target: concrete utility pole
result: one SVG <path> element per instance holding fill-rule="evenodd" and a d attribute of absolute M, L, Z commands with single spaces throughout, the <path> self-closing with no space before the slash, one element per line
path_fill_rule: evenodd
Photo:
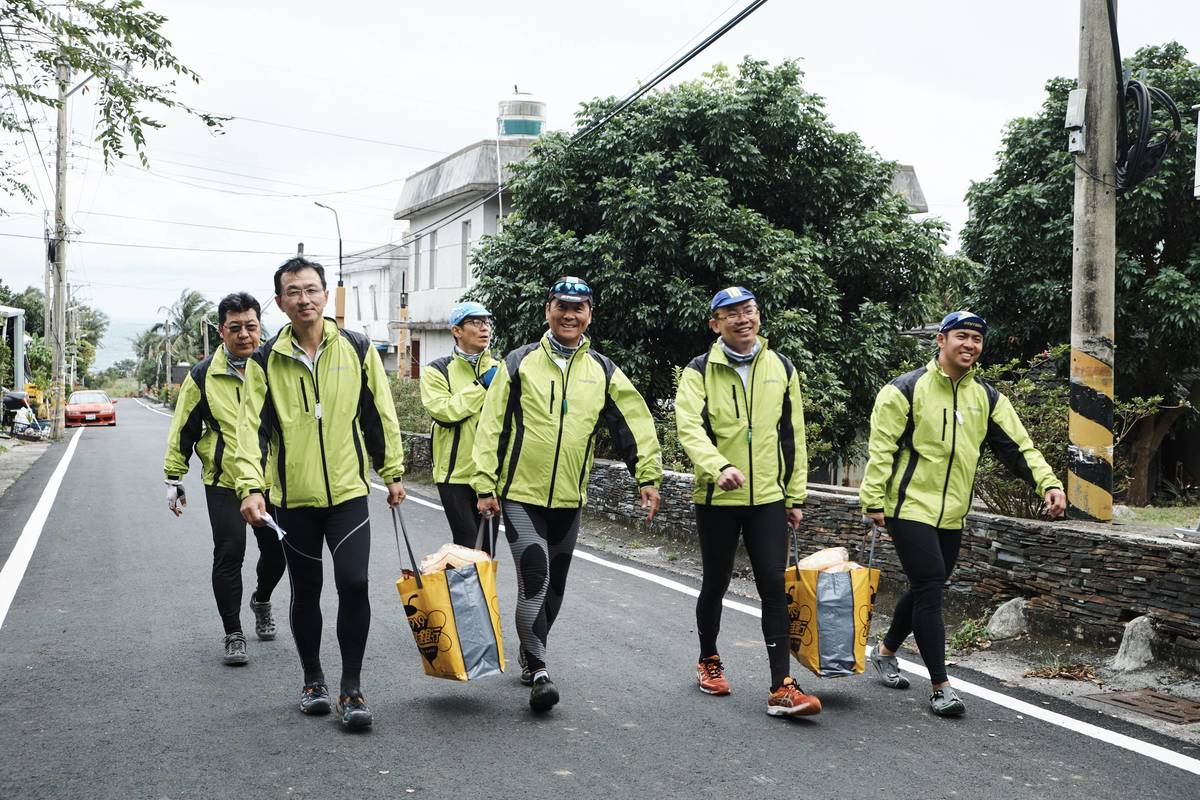
<path fill-rule="evenodd" d="M 1082 0 L 1079 57 L 1079 88 L 1085 91 L 1085 123 L 1083 152 L 1076 152 L 1074 213 L 1069 436 L 1070 444 L 1067 489 L 1070 516 L 1079 519 L 1112 522 L 1113 409 L 1114 386 L 1113 369 L 1115 338 L 1116 170 L 1118 89 L 1106 0 Z"/>
<path fill-rule="evenodd" d="M 68 143 L 67 84 L 70 78 L 68 65 L 59 61 L 57 75 L 59 105 L 57 111 L 56 182 L 54 247 L 55 263 L 53 279 L 53 321 L 54 337 L 51 343 L 53 351 L 51 394 L 51 435 L 54 440 L 62 439 L 65 425 L 64 387 L 65 379 L 66 240 L 67 236 L 66 209 L 66 181 L 68 162 Z"/>

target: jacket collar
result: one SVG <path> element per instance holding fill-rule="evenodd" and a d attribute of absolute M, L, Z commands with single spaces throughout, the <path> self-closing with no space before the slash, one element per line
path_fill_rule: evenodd
<path fill-rule="evenodd" d="M 550 332 L 548 329 L 541 338 L 539 346 L 547 356 L 553 359 L 554 354 L 550 344 Z M 590 338 L 584 335 L 581 343 L 579 347 L 575 352 L 575 356 L 586 352 L 590 347 Z"/>
<path fill-rule="evenodd" d="M 721 341 L 719 338 L 713 342 L 710 348 L 709 355 L 709 360 L 732 367 L 721 345 Z M 768 340 L 764 337 L 760 335 L 756 337 L 759 344 L 759 349 L 754 358 L 750 363 L 752 364 L 761 358 L 768 348 Z"/>
<path fill-rule="evenodd" d="M 292 324 L 290 322 L 282 328 L 277 336 L 271 349 L 285 356 L 291 357 L 295 343 Z M 328 346 L 329 342 L 338 335 L 336 320 L 329 318 L 323 318 L 323 345 Z"/>
<path fill-rule="evenodd" d="M 948 381 L 952 381 L 950 377 L 943 369 L 936 355 L 927 365 L 927 370 L 932 373 L 939 375 Z M 973 382 L 976 378 L 979 367 L 978 362 L 972 365 L 959 382 L 959 386 L 967 382 Z"/>

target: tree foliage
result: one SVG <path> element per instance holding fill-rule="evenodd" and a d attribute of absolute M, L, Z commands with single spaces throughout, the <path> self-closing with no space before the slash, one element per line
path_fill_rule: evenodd
<path fill-rule="evenodd" d="M 178 108 L 201 119 L 210 128 L 219 129 L 223 118 L 192 109 L 174 98 L 177 78 L 199 83 L 199 76 L 172 55 L 171 42 L 162 35 L 166 17 L 145 9 L 141 0 L 66 0 L 57 4 L 39 0 L 7 0 L 0 9 L 0 84 L 13 102 L 0 110 L 0 129 L 21 136 L 32 135 L 37 106 L 58 109 L 58 64 L 67 64 L 75 82 L 90 79 L 81 91 L 94 93 L 99 125 L 95 139 L 106 164 L 126 156 L 129 143 L 144 165 L 148 165 L 145 149 L 147 131 L 164 127 L 150 110 Z M 33 194 L 16 165 L 25 159 L 8 156 L 0 149 L 0 189 L 9 195 L 19 195 L 32 202 Z M 161 75 L 175 76 L 159 81 Z"/>
<path fill-rule="evenodd" d="M 183 290 L 177 300 L 169 307 L 160 307 L 159 312 L 164 315 L 164 321 L 157 323 L 132 340 L 137 360 L 136 375 L 142 384 L 148 386 L 160 385 L 170 380 L 169 365 L 181 363 L 195 363 L 203 357 L 205 349 L 205 330 L 208 330 L 208 352 L 219 346 L 219 337 L 214 331 L 216 324 L 216 306 L 199 292 L 192 290 Z"/>
<path fill-rule="evenodd" d="M 88 372 L 109 325 L 109 318 L 105 313 L 85 304 L 73 304 L 68 313 L 78 315 L 72 322 L 79 339 L 69 338 L 66 344 L 67 358 L 74 354 L 76 359 L 76 374 L 80 378 Z M 0 280 L 0 304 L 23 309 L 27 312 L 24 317 L 26 332 L 51 354 L 50 344 L 43 342 L 45 298 L 41 289 L 31 286 L 19 293 L 10 289 Z M 52 368 L 48 359 L 44 372 L 34 366 L 34 357 L 28 349 L 25 357 L 29 363 L 30 379 L 46 388 L 49 384 Z M 0 384 L 12 381 L 11 362 L 6 369 L 0 370 Z"/>
<path fill-rule="evenodd" d="M 867 417 L 872 397 L 913 344 L 895 333 L 924 322 L 937 308 L 936 276 L 946 265 L 943 223 L 914 221 L 904 199 L 890 189 L 896 166 L 867 150 L 855 134 L 837 131 L 825 116 L 821 98 L 804 90 L 796 63 L 774 66 L 747 58 L 735 74 L 719 65 L 703 78 L 646 96 L 596 133 L 573 144 L 566 134 L 548 134 L 538 140 L 510 183 L 513 211 L 499 234 L 485 240 L 474 256 L 478 281 L 473 291 L 499 318 L 499 346 L 510 347 L 541 335 L 545 289 L 558 274 L 578 275 L 590 280 L 597 297 L 592 334 L 597 348 L 614 359 L 652 402 L 673 396 L 672 369 L 709 347 L 708 302 L 715 291 L 731 284 L 745 285 L 759 296 L 765 336 L 802 371 L 811 423 L 823 446 L 845 452 Z M 608 97 L 583 104 L 575 118 L 581 128 L 611 110 L 617 101 Z"/>
<path fill-rule="evenodd" d="M 1185 112 L 1182 139 L 1157 173 L 1118 200 L 1116 286 L 1116 389 L 1118 397 L 1161 396 L 1171 408 L 1141 422 L 1135 445 L 1145 452 L 1133 484 L 1131 502 L 1147 501 L 1149 460 L 1182 408 L 1200 365 L 1200 223 L 1200 206 L 1193 197 L 1196 117 L 1185 110 L 1200 102 L 1200 70 L 1180 44 L 1141 48 L 1125 65 L 1136 75 L 1145 74 L 1145 81 L 1166 91 Z M 983 266 L 976 287 L 974 305 L 990 324 L 988 357 L 1026 359 L 1050 345 L 1070 338 L 1074 164 L 1062 129 L 1068 92 L 1076 85 L 1074 79 L 1054 78 L 1046 84 L 1047 96 L 1039 115 L 1015 119 L 1007 125 L 995 173 L 969 189 L 970 218 L 961 235 L 965 254 Z"/>

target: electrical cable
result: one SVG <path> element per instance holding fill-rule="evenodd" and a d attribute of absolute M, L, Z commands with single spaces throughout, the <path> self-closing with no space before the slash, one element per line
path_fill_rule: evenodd
<path fill-rule="evenodd" d="M 24 109 L 30 133 L 34 139 L 38 152 L 49 186 L 54 187 L 54 182 L 50 175 L 45 157 L 34 127 L 30 113 L 24 95 L 19 91 L 20 81 L 15 68 L 15 61 L 7 39 L 0 28 L 0 40 L 3 44 L 14 82 L 12 89 L 13 93 L 17 95 L 21 102 Z"/>
<path fill-rule="evenodd" d="M 410 150 L 425 152 L 440 155 L 446 155 L 447 151 L 424 147 L 367 138 L 334 132 L 321 130 L 251 118 L 238 115 L 225 114 L 217 112 L 202 112 L 218 116 L 227 117 L 232 121 L 241 121 L 326 136 Z"/>

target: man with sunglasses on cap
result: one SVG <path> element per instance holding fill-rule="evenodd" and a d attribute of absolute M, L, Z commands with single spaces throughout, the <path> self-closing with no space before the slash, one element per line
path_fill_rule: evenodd
<path fill-rule="evenodd" d="M 661 454 L 650 412 L 642 396 L 611 360 L 591 349 L 585 333 L 592 319 L 593 290 L 580 278 L 564 277 L 552 283 L 543 311 L 550 330 L 538 341 L 515 349 L 505 357 L 486 396 L 475 438 L 474 453 L 476 472 L 471 484 L 479 495 L 478 510 L 487 517 L 502 512 L 517 572 L 519 594 L 516 613 L 523 684 L 531 686 L 530 705 L 536 712 L 546 711 L 559 701 L 559 693 L 547 672 L 547 638 L 562 603 L 568 570 L 576 541 L 597 436 L 602 422 L 608 426 L 614 449 L 622 456 L 639 488 L 641 503 L 651 521 L 658 508 L 662 469 Z"/>
<path fill-rule="evenodd" d="M 422 405 L 433 420 L 432 437 L 433 475 L 455 544 L 473 548 L 477 546 L 478 534 L 482 518 L 477 508 L 478 498 L 469 483 L 474 473 L 473 449 L 479 416 L 489 387 L 497 371 L 497 361 L 489 350 L 493 320 L 490 312 L 479 302 L 461 302 L 451 309 L 448 320 L 455 342 L 452 355 L 431 361 L 422 373 L 420 383 Z M 490 553 L 492 540 L 499 528 L 499 516 L 495 516 L 481 546 Z"/>
<path fill-rule="evenodd" d="M 859 493 L 864 513 L 876 526 L 888 528 L 910 588 L 898 601 L 890 628 L 869 658 L 886 687 L 906 690 L 910 681 L 900 673 L 895 652 L 912 632 L 931 679 L 930 709 L 938 716 L 962 716 L 966 708 L 948 681 L 945 662 L 945 634 L 942 610 L 944 587 L 958 557 L 964 519 L 970 508 L 977 463 L 985 443 L 1000 461 L 1044 496 L 1046 512 L 1057 518 L 1065 512 L 1066 498 L 1060 482 L 1032 442 L 1007 397 L 976 377 L 976 364 L 983 349 L 988 323 L 968 310 L 949 313 L 938 326 L 936 357 L 923 367 L 896 378 L 878 392 L 871 418 L 868 462 Z"/>
<path fill-rule="evenodd" d="M 702 585 L 695 610 L 701 655 L 695 671 L 700 690 L 709 695 L 730 695 L 731 689 L 717 646 L 723 599 L 731 578 L 738 541 L 742 541 L 749 556 L 762 606 L 761 625 L 772 675 L 766 711 L 770 716 L 804 716 L 821 712 L 820 699 L 804 693 L 789 673 L 789 613 L 784 581 L 790 529 L 798 528 L 807 491 L 807 459 L 802 404 L 798 374 L 789 359 L 768 348 L 768 341 L 759 335 L 760 317 L 754 293 L 736 285 L 717 292 L 711 302 L 710 330 L 719 336 L 706 353 L 693 359 L 681 373 L 675 404 L 679 440 L 695 468 L 694 501 L 703 572 Z"/>

